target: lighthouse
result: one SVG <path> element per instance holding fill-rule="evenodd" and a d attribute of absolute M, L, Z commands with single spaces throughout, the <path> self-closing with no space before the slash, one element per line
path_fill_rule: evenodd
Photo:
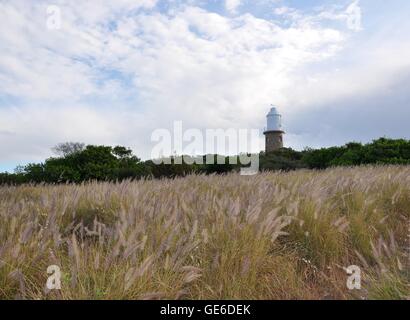
<path fill-rule="evenodd" d="M 278 149 L 283 148 L 283 134 L 285 133 L 282 129 L 281 116 L 278 112 L 275 106 L 271 105 L 271 109 L 267 116 L 267 127 L 265 132 L 264 132 L 266 144 L 266 153 L 278 150 Z"/>

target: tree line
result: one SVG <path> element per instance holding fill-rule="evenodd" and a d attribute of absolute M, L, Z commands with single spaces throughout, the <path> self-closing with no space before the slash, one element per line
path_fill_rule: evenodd
<path fill-rule="evenodd" d="M 69 142 L 60 144 L 53 148 L 56 157 L 51 157 L 40 163 L 34 163 L 17 167 L 14 173 L 0 173 L 0 184 L 47 183 L 79 183 L 92 180 L 105 181 L 120 181 L 126 179 L 157 178 L 173 178 L 195 173 L 202 174 L 222 174 L 234 171 L 239 171 L 241 166 L 239 161 L 235 164 L 231 164 L 228 157 L 213 155 L 215 159 L 219 156 L 219 164 L 206 164 L 204 155 L 204 164 L 174 164 L 171 159 L 171 164 L 157 164 L 152 160 L 143 161 L 134 154 L 131 149 L 121 146 L 112 147 L 108 146 L 87 145 Z M 335 166 L 352 166 L 372 164 L 399 164 L 406 165 L 410 164 L 410 140 L 381 138 L 367 144 L 352 142 L 343 146 L 317 149 L 306 149 L 300 152 L 286 147 L 271 153 L 262 152 L 259 154 L 260 170 L 293 170 L 305 168 L 312 169 L 324 169 Z"/>

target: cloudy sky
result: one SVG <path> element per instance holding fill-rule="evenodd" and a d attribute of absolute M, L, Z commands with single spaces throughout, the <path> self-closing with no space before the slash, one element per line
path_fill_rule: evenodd
<path fill-rule="evenodd" d="M 285 138 L 286 145 L 297 149 L 344 144 L 349 141 L 367 142 L 381 136 L 410 138 L 410 0 L 338 0 L 228 0 L 224 1 L 208 0 L 148 0 L 42 1 L 0 0 L 0 171 L 11 170 L 18 164 L 40 161 L 52 155 L 50 147 L 62 141 L 79 141 L 91 144 L 121 145 L 130 146 L 141 158 L 149 158 L 152 147 L 151 134 L 157 128 L 172 128 L 173 121 L 180 120 L 185 128 L 263 128 L 271 102 L 279 107 L 287 134 Z"/>

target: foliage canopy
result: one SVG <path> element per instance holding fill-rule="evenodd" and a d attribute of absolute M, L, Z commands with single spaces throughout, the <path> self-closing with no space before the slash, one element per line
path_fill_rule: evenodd
<path fill-rule="evenodd" d="M 207 164 L 203 155 L 203 164 L 175 164 L 175 157 L 171 158 L 170 164 L 155 164 L 153 160 L 143 161 L 133 154 L 132 150 L 123 146 L 98 146 L 72 142 L 58 144 L 53 150 L 59 156 L 46 159 L 43 163 L 34 163 L 17 167 L 14 173 L 0 173 L 0 184 L 18 184 L 31 182 L 38 183 L 61 183 L 70 182 L 79 183 L 90 180 L 109 181 L 146 178 L 172 178 L 194 173 L 211 174 L 223 174 L 240 169 L 239 161 L 235 164 L 231 164 L 228 157 L 217 155 L 207 155 L 215 158 L 215 164 Z M 302 168 L 321 169 L 338 166 L 355 166 L 373 164 L 410 164 L 410 140 L 398 139 L 379 138 L 368 144 L 363 144 L 356 142 L 350 142 L 343 146 L 317 149 L 306 149 L 301 152 L 286 148 L 270 153 L 261 152 L 259 156 L 261 171 L 281 170 L 285 171 L 294 170 Z"/>

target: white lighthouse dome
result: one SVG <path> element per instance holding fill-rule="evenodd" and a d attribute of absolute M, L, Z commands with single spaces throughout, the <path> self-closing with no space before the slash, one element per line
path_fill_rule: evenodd
<path fill-rule="evenodd" d="M 273 105 L 271 105 L 271 109 L 267 116 L 267 131 L 282 131 L 282 127 L 281 116 L 278 112 L 276 107 Z"/>

